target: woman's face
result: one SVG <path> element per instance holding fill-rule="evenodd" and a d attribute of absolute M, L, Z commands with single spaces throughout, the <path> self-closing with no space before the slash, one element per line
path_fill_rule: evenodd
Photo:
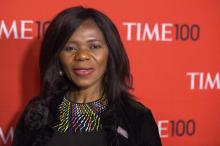
<path fill-rule="evenodd" d="M 61 52 L 59 56 L 62 66 L 68 78 L 76 85 L 80 88 L 86 88 L 94 86 L 95 87 L 100 88 L 102 83 L 103 76 L 106 69 L 108 56 L 108 48 L 105 41 L 104 37 L 102 33 L 96 24 L 92 19 L 88 19 L 83 22 L 75 31 L 70 38 Z"/>

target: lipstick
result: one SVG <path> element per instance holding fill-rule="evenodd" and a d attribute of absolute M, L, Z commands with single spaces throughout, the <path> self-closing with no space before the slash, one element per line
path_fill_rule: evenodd
<path fill-rule="evenodd" d="M 77 76 L 81 76 L 82 77 L 90 75 L 94 70 L 93 68 L 74 68 L 73 71 Z"/>

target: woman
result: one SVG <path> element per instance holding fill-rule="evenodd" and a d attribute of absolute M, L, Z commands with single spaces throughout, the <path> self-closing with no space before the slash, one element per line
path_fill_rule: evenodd
<path fill-rule="evenodd" d="M 24 111 L 17 126 L 12 146 L 113 146 L 161 146 L 161 143 L 157 126 L 150 110 L 138 102 L 134 100 L 134 96 L 128 92 L 132 87 L 132 81 L 128 58 L 116 27 L 108 17 L 102 13 L 92 8 L 75 7 L 64 10 L 53 19 L 48 28 L 45 35 L 41 46 L 40 59 L 41 91 L 39 97 L 35 97 L 27 106 Z"/>

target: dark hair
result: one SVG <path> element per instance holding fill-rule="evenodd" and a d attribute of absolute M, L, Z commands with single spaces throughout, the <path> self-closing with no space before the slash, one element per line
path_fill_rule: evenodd
<path fill-rule="evenodd" d="M 133 96 L 129 93 L 129 89 L 132 89 L 132 76 L 130 70 L 129 61 L 120 37 L 119 33 L 117 29 L 111 20 L 103 13 L 92 8 L 85 8 L 81 6 L 66 9 L 57 15 L 52 21 L 48 27 L 41 45 L 40 60 L 40 70 L 41 86 L 41 90 L 40 97 L 48 98 L 49 97 L 54 97 L 69 90 L 74 90 L 74 84 L 65 75 L 60 77 L 59 71 L 62 70 L 62 67 L 58 57 L 60 52 L 63 48 L 70 37 L 80 24 L 84 21 L 90 18 L 90 19 L 94 20 L 97 25 L 102 32 L 106 42 L 109 49 L 109 53 L 106 72 L 104 76 L 103 81 L 104 92 L 109 101 L 110 102 L 114 102 L 116 98 L 127 97 L 131 97 Z"/>

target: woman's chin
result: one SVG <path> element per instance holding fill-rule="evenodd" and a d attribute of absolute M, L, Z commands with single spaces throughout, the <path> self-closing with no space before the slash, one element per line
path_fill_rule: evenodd
<path fill-rule="evenodd" d="M 79 82 L 74 82 L 74 86 L 75 85 L 80 89 L 85 89 L 91 87 L 93 85 L 91 83 Z"/>

